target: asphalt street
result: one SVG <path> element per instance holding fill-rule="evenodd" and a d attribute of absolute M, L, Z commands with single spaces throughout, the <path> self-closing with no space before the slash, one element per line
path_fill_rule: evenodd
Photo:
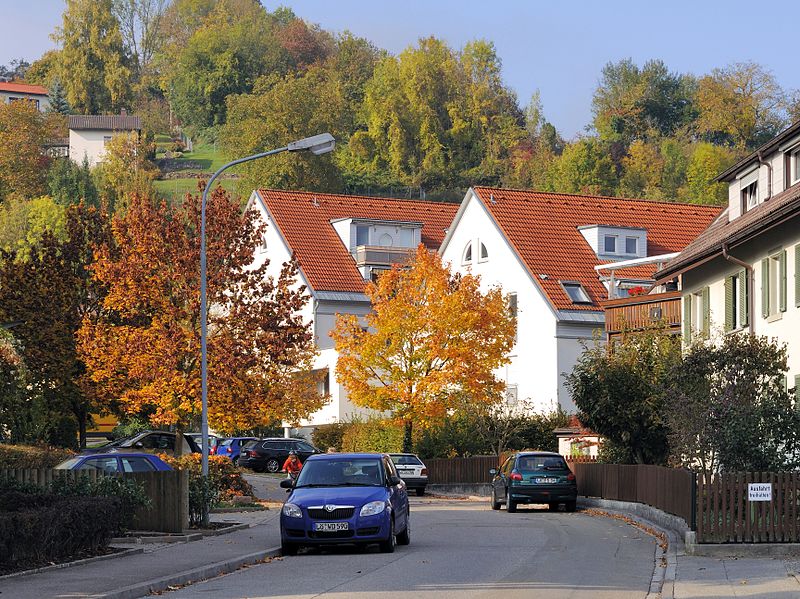
<path fill-rule="evenodd" d="M 394 554 L 380 554 L 376 548 L 361 549 L 349 548 L 306 551 L 297 556 L 280 558 L 221 577 L 165 594 L 169 599 L 208 597 L 219 599 L 294 598 L 363 599 L 396 597 L 401 593 L 424 598 L 486 598 L 490 597 L 560 599 L 573 598 L 642 599 L 648 594 L 657 549 L 654 539 L 640 530 L 618 521 L 581 513 L 552 512 L 522 507 L 517 514 L 490 511 L 488 504 L 413 498 L 412 503 L 412 540 L 410 546 L 398 547 Z"/>

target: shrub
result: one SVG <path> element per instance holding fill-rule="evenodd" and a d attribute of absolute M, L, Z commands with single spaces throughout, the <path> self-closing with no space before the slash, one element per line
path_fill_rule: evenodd
<path fill-rule="evenodd" d="M 86 476 L 71 477 L 67 476 L 62 476 L 54 478 L 48 489 L 51 494 L 65 497 L 76 496 L 107 497 L 117 499 L 119 503 L 119 531 L 129 528 L 132 524 L 136 511 L 140 508 L 149 506 L 151 502 L 144 488 L 144 484 L 131 479 L 115 476 L 101 476 L 93 480 Z"/>
<path fill-rule="evenodd" d="M 317 447 L 323 450 L 332 447 L 338 451 L 342 451 L 343 444 L 343 440 L 345 433 L 351 425 L 347 423 L 333 423 L 316 427 L 312 434 L 312 443 Z"/>
<path fill-rule="evenodd" d="M 378 418 L 371 418 L 365 421 L 355 420 L 347 426 L 342 439 L 341 450 L 348 452 L 401 452 L 403 448 L 404 427 Z"/>
<path fill-rule="evenodd" d="M 106 497 L 59 497 L 45 494 L 31 495 L 12 491 L 0 492 L 0 568 L 7 569 L 20 565 L 33 566 L 69 557 L 75 557 L 89 553 L 94 553 L 107 546 L 113 534 L 119 527 L 119 513 L 120 503 L 118 499 Z"/>
<path fill-rule="evenodd" d="M 76 454 L 68 449 L 45 446 L 12 445 L 0 444 L 0 469 L 42 469 L 51 468 Z"/>

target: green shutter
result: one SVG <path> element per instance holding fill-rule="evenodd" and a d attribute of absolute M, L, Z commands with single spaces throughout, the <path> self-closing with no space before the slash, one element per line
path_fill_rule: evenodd
<path fill-rule="evenodd" d="M 691 316 L 692 312 L 692 297 L 690 294 L 683 297 L 683 336 L 684 344 L 687 346 L 691 344 L 692 330 Z"/>
<path fill-rule="evenodd" d="M 734 329 L 735 323 L 734 283 L 734 276 L 727 276 L 724 281 L 724 294 L 725 298 L 724 321 L 724 331 L 728 332 Z"/>
<path fill-rule="evenodd" d="M 800 307 L 800 244 L 795 245 L 794 258 L 794 291 L 795 305 Z"/>
<path fill-rule="evenodd" d="M 781 312 L 785 312 L 787 308 L 787 253 L 785 249 L 779 255 L 779 271 L 780 275 L 779 284 L 779 309 Z"/>
<path fill-rule="evenodd" d="M 761 260 L 761 298 L 762 316 L 766 319 L 769 315 L 769 259 L 767 258 Z"/>
<path fill-rule="evenodd" d="M 795 408 L 800 410 L 800 375 L 795 375 L 794 380 L 795 387 L 794 391 L 795 399 Z"/>
<path fill-rule="evenodd" d="M 741 270 L 738 275 L 738 287 L 739 299 L 738 303 L 739 313 L 739 322 L 741 326 L 747 326 L 749 323 L 749 307 L 750 303 L 749 284 L 749 278 L 746 270 Z"/>
<path fill-rule="evenodd" d="M 702 309 L 702 334 L 707 339 L 710 335 L 710 290 L 708 286 L 703 288 L 701 293 Z"/>

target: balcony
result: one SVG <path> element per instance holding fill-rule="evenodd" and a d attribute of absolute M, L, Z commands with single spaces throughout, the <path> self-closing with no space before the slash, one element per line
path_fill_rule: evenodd
<path fill-rule="evenodd" d="M 397 264 L 405 264 L 412 258 L 417 248 L 395 247 L 371 246 L 362 245 L 355 248 L 354 259 L 359 267 L 367 265 L 384 266 L 388 267 Z"/>
<path fill-rule="evenodd" d="M 609 341 L 624 334 L 640 331 L 657 326 L 663 326 L 668 332 L 679 333 L 681 325 L 681 293 L 677 291 L 656 294 L 633 296 L 625 298 L 604 301 L 606 332 Z"/>

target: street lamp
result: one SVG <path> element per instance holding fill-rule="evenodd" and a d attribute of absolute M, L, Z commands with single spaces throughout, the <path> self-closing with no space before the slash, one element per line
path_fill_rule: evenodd
<path fill-rule="evenodd" d="M 309 151 L 316 156 L 332 151 L 335 146 L 335 138 L 329 133 L 323 133 L 314 136 L 294 141 L 284 147 L 253 155 L 232 161 L 219 168 L 212 176 L 206 185 L 202 195 L 201 212 L 201 244 L 200 259 L 201 281 L 201 388 L 202 400 L 201 415 L 202 473 L 203 477 L 208 477 L 208 457 L 209 453 L 208 440 L 207 381 L 207 277 L 206 254 L 206 205 L 208 193 L 214 181 L 223 171 L 232 166 L 264 157 L 284 152 L 292 152 Z"/>

